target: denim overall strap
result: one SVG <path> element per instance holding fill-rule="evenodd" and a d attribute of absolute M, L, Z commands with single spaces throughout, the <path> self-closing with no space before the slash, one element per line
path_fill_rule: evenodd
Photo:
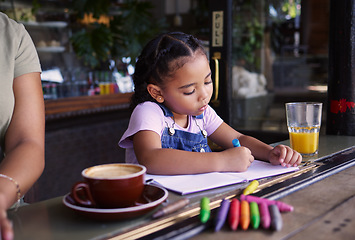
<path fill-rule="evenodd" d="M 211 152 L 209 145 L 208 147 L 207 137 L 204 137 L 201 132 L 197 133 L 192 133 L 185 131 L 175 129 L 175 133 L 172 135 L 169 134 L 169 129 L 167 126 L 163 131 L 161 138 L 162 148 L 169 148 L 182 150 L 196 152 Z M 172 112 L 163 105 L 160 105 L 166 117 L 171 117 L 173 116 Z M 200 115 L 195 118 L 203 118 L 203 114 Z M 172 125 L 168 127 L 173 127 Z M 193 124 L 195 123 L 190 123 Z"/>
<path fill-rule="evenodd" d="M 171 109 L 168 109 L 165 105 L 158 103 L 158 104 L 162 110 L 164 114 L 165 117 L 173 117 L 173 113 L 169 110 Z"/>

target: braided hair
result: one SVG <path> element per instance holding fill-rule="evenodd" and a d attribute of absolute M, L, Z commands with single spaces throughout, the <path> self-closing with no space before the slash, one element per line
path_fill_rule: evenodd
<path fill-rule="evenodd" d="M 135 88 L 135 91 L 131 99 L 131 108 L 134 109 L 139 104 L 146 101 L 157 102 L 151 96 L 147 90 L 147 84 L 155 84 L 160 86 L 164 86 L 164 83 L 180 68 L 188 61 L 188 57 L 191 57 L 196 51 L 200 51 L 201 53 L 206 54 L 201 42 L 196 38 L 190 35 L 180 32 L 171 32 L 169 33 L 162 34 L 153 39 L 145 46 L 136 63 L 135 71 L 133 75 L 133 80 Z"/>

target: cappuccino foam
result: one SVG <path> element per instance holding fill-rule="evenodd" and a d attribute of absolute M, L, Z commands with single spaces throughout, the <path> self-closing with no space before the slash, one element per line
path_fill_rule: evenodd
<path fill-rule="evenodd" d="M 116 178 L 125 177 L 139 172 L 143 170 L 140 167 L 119 165 L 110 165 L 106 166 L 102 165 L 104 166 L 96 166 L 89 168 L 86 172 L 85 170 L 85 175 L 91 178 L 108 178 L 112 179 Z"/>

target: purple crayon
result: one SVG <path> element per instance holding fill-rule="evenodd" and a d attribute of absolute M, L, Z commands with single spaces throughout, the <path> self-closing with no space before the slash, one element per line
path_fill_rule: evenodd
<path fill-rule="evenodd" d="M 230 201 L 227 199 L 223 199 L 219 208 L 219 210 L 216 218 L 215 227 L 215 232 L 218 232 L 223 226 L 226 220 L 228 213 L 230 205 Z"/>
<path fill-rule="evenodd" d="M 267 198 L 262 198 L 250 195 L 243 195 L 243 193 L 240 197 L 240 201 L 245 200 L 249 202 L 255 202 L 259 204 L 262 202 L 265 202 L 268 206 L 271 205 L 276 205 L 279 209 L 280 212 L 289 212 L 293 211 L 293 206 L 292 206 L 280 201 L 265 199 Z"/>
<path fill-rule="evenodd" d="M 267 206 L 266 202 L 263 202 L 259 203 L 260 220 L 261 224 L 264 229 L 269 229 L 271 222 L 270 211 L 269 213 L 268 204 Z"/>

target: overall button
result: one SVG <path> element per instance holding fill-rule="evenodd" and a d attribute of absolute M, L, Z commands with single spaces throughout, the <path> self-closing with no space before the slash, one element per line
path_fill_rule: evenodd
<path fill-rule="evenodd" d="M 172 136 L 175 134 L 175 129 L 173 128 L 169 128 L 168 131 L 169 135 Z"/>

